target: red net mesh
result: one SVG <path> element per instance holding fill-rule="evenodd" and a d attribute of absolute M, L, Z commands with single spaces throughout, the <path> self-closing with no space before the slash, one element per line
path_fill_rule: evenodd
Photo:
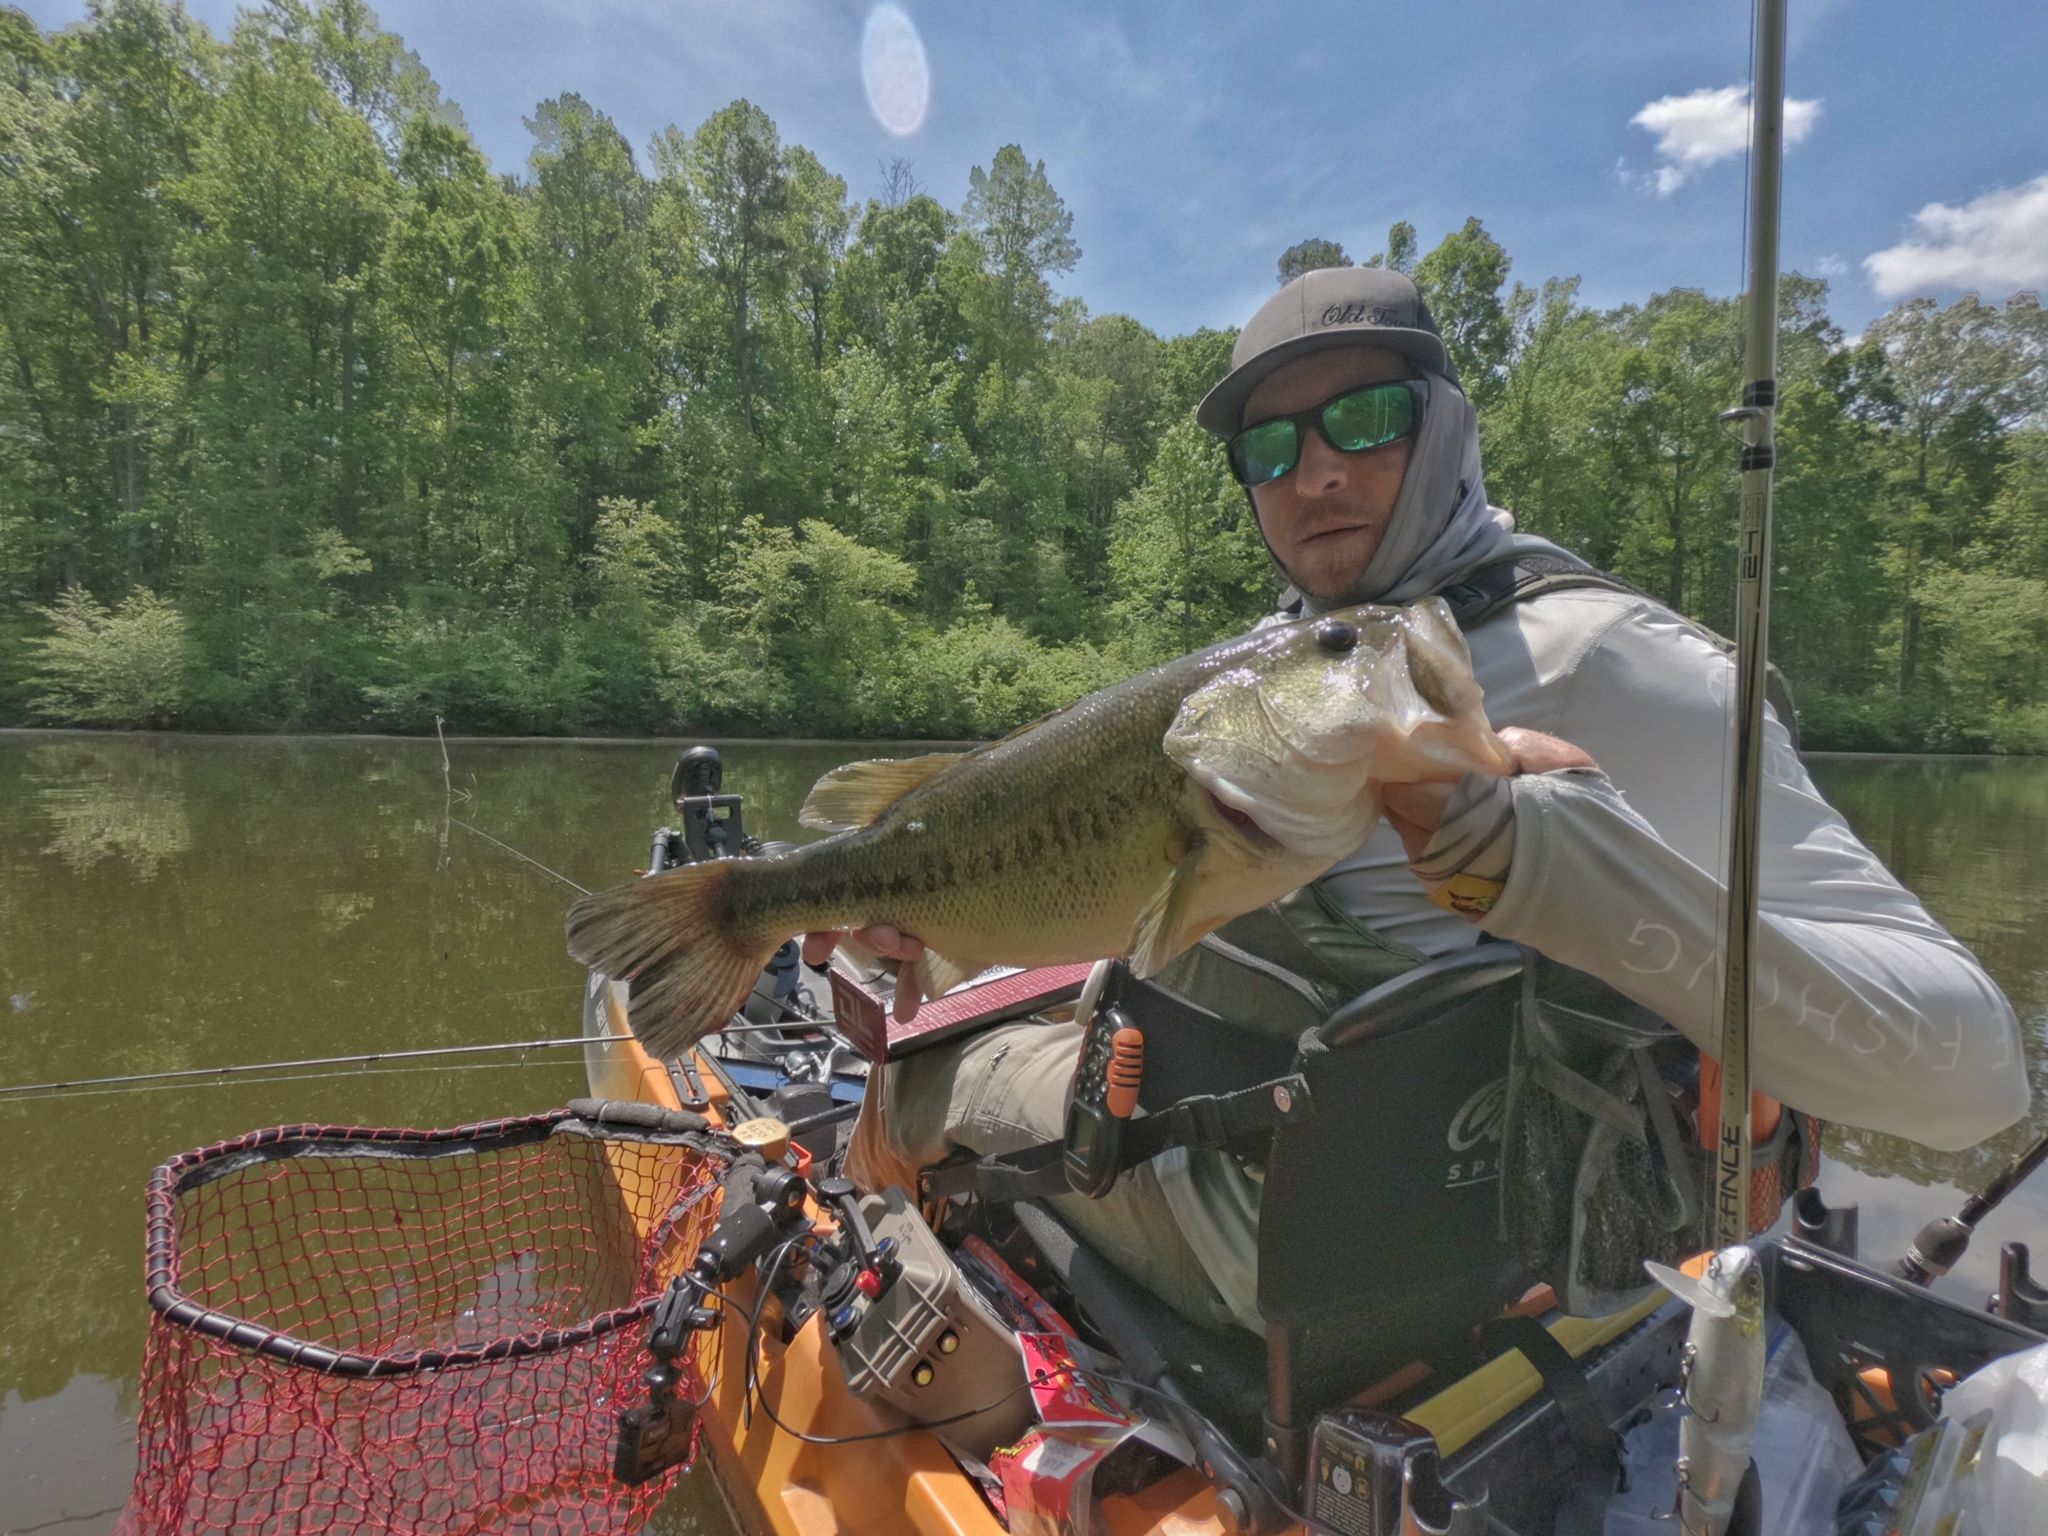
<path fill-rule="evenodd" d="M 718 1161 L 699 1145 L 592 1129 L 560 1112 L 437 1132 L 286 1126 L 178 1157 L 157 1171 L 148 1195 L 149 1285 L 154 1314 L 144 1361 L 137 1481 L 121 1527 L 125 1536 L 197 1536 L 201 1533 L 599 1533 L 641 1529 L 672 1485 L 676 1472 L 633 1487 L 611 1477 L 618 1412 L 645 1401 L 646 1321 L 667 1281 L 689 1265 L 714 1214 Z M 683 1396 L 704 1394 L 696 1350 L 678 1360 Z"/>

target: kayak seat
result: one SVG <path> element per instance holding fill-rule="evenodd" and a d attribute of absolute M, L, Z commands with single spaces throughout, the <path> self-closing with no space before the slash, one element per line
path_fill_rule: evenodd
<path fill-rule="evenodd" d="M 1183 1395 L 1247 1454 L 1257 1455 L 1267 1406 L 1265 1345 L 1256 1335 L 1238 1328 L 1213 1332 L 1185 1319 L 1095 1251 L 1040 1200 L 1018 1200 L 1009 1206 L 1018 1235 L 1084 1307 L 1084 1319 L 1122 1360 L 1126 1371 L 1155 1386 L 1161 1374 L 1170 1374 Z M 1036 1265 L 1019 1264 L 1029 1274 Z M 1154 1410 L 1156 1401 L 1139 1405 Z"/>
<path fill-rule="evenodd" d="M 1258 1304 L 1267 1327 L 1268 1391 L 1275 1428 L 1306 1431 L 1314 1417 L 1417 1359 L 1463 1363 L 1471 1330 L 1520 1297 L 1530 1278 L 1500 1236 L 1501 1153 L 1512 1030 L 1532 955 L 1509 943 L 1487 942 L 1419 966 L 1357 997 L 1302 1037 L 1294 1069 L 1306 1079 L 1315 1112 L 1280 1123 L 1268 1152 L 1260 1211 Z"/>
<path fill-rule="evenodd" d="M 1488 943 L 1416 967 L 1360 995 L 1294 1041 L 1227 1021 L 1117 965 L 1100 1002 L 1119 1010 L 1151 1040 L 1139 1103 L 1155 1114 L 1182 1098 L 1300 1074 L 1314 1109 L 1227 1149 L 1263 1173 L 1258 1240 L 1258 1303 L 1267 1335 L 1209 1332 L 1179 1318 L 1061 1227 L 1048 1260 L 1120 1354 L 1157 1357 L 1183 1393 L 1254 1453 L 1269 1431 L 1300 1427 L 1418 1358 L 1463 1365 L 1472 1328 L 1498 1314 L 1527 1288 L 1521 1267 L 1500 1238 L 1498 1198 L 1510 1038 L 1530 955 L 1512 944 Z M 1043 1208 L 1018 1202 L 1020 1223 L 1033 1238 L 1057 1221 Z"/>

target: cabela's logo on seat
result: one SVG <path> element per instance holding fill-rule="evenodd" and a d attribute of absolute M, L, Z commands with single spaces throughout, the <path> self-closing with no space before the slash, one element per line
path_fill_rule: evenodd
<path fill-rule="evenodd" d="M 1466 1155 L 1485 1142 L 1501 1143 L 1503 1136 L 1508 1081 L 1505 1075 L 1489 1080 L 1469 1096 L 1450 1120 L 1446 1141 L 1451 1152 L 1459 1155 L 1446 1166 L 1445 1189 L 1496 1180 L 1500 1172 L 1498 1154 Z"/>

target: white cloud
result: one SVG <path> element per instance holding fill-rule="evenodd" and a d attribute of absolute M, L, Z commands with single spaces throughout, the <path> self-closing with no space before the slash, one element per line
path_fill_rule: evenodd
<path fill-rule="evenodd" d="M 1820 277 L 1830 279 L 1844 275 L 1848 269 L 1846 261 L 1837 254 L 1823 254 L 1816 258 L 1814 264 L 1815 273 Z"/>
<path fill-rule="evenodd" d="M 1904 241 L 1866 257 L 1863 264 L 1876 293 L 1887 298 L 1918 290 L 1963 288 L 2012 291 L 2020 288 L 2048 286 L 2048 174 L 2019 187 L 1990 191 L 1959 207 L 1931 202 L 1913 216 L 1912 231 Z"/>
<path fill-rule="evenodd" d="M 1749 145 L 1750 93 L 1746 86 L 1732 85 L 1659 98 L 1647 104 L 1630 121 L 1655 135 L 1655 152 L 1662 162 L 1652 176 L 1625 179 L 1668 197 L 1699 171 L 1721 160 L 1741 155 Z M 1809 134 L 1820 112 L 1820 101 L 1787 99 L 1784 106 L 1784 139 L 1789 148 Z"/>

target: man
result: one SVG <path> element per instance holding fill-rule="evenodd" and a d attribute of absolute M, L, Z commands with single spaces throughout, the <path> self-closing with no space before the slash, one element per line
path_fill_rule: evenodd
<path fill-rule="evenodd" d="M 1491 936 L 1514 941 L 1594 977 L 1663 1017 L 1704 1051 L 1714 1050 L 1732 663 L 1712 638 L 1655 601 L 1629 591 L 1580 585 L 1505 604 L 1467 634 L 1488 715 L 1516 755 L 1516 776 L 1384 788 L 1387 818 L 1362 847 L 1315 883 L 1316 910 L 1337 920 L 1304 935 L 1309 946 L 1349 941 L 1419 959 L 1448 953 Z M 1233 349 L 1231 373 L 1201 402 L 1196 419 L 1225 442 L 1272 556 L 1292 586 L 1290 611 L 1313 613 L 1361 601 L 1401 603 L 1452 590 L 1471 573 L 1517 554 L 1563 555 L 1485 501 L 1475 415 L 1414 283 L 1390 269 L 1313 271 L 1287 285 L 1250 320 Z M 2014 1012 L 1980 966 L 1866 850 L 1808 780 L 1783 726 L 1767 720 L 1753 1063 L 1757 1088 L 1812 1113 L 1956 1150 L 1995 1133 L 2024 1114 L 2029 1099 Z M 1129 1173 L 1103 1201 L 1063 1200 L 1061 1212 L 1128 1272 L 1194 1320 L 1256 1328 L 1256 1185 L 1229 1157 L 1175 1151 Z M 1013 1150 L 1059 1136 L 1079 1031 L 1026 1023 L 992 1030 L 893 1067 L 887 1102 L 892 1141 L 914 1163 Z M 884 928 L 863 935 L 880 952 L 914 964 L 918 941 Z M 835 936 L 811 935 L 805 954 L 822 960 Z"/>

